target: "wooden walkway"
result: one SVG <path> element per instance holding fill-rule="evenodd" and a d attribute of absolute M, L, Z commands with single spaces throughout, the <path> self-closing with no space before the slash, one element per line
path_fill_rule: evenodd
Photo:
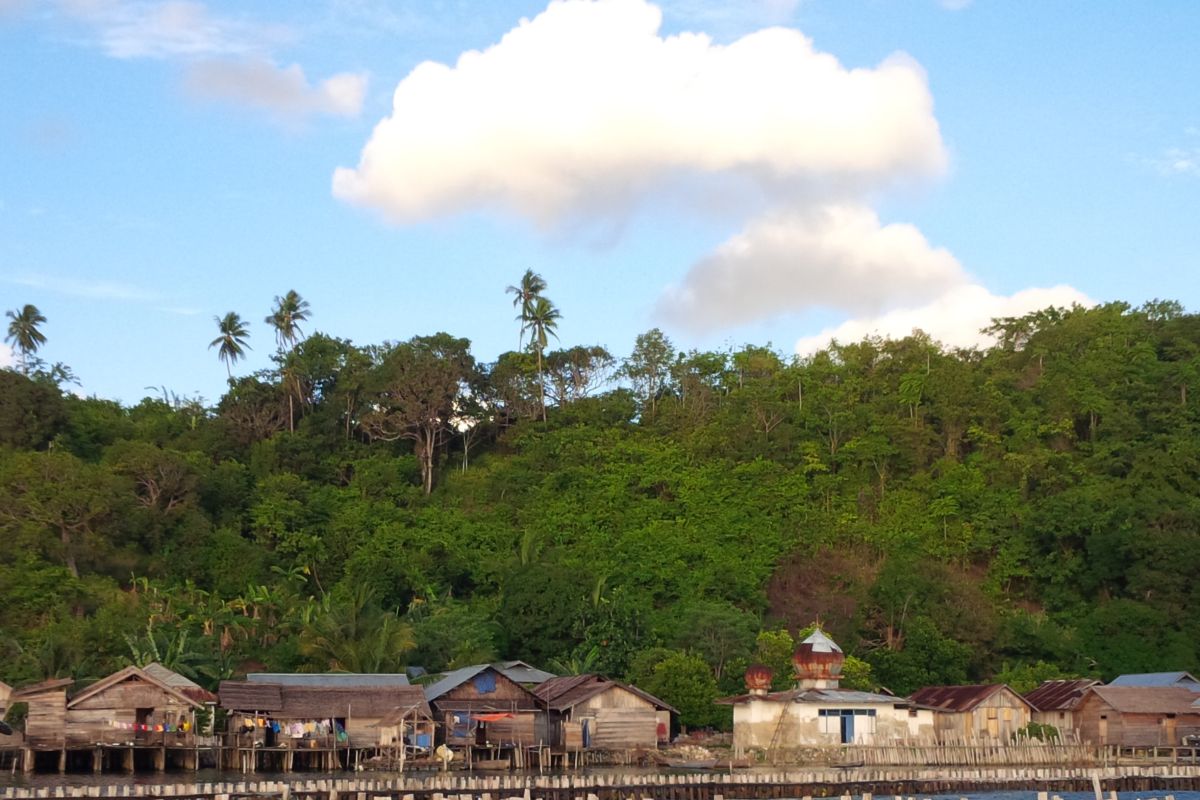
<path fill-rule="evenodd" d="M 84 786 L 12 787 L 0 789 L 0 800 L 35 800 L 41 798 L 172 798 L 176 800 L 242 800 L 250 798 L 288 800 L 548 800 L 778 800 L 785 798 L 856 797 L 866 800 L 897 798 L 1014 789 L 1049 791 L 1124 791 L 1159 792 L 1200 789 L 1200 766 L 1162 766 L 1090 768 L 1037 767 L 1021 769 L 1005 767 L 805 769 L 713 772 L 689 774 L 650 773 L 472 776 L 441 774 L 423 777 L 186 783 L 148 785 L 112 784 Z"/>

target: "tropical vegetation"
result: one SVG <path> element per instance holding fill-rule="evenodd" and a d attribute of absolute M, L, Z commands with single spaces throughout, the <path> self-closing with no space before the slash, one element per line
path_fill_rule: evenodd
<path fill-rule="evenodd" d="M 94 678 L 125 664 L 160 661 L 208 685 L 245 670 L 395 670 L 411 664 L 437 670 L 503 657 L 632 679 L 678 706 L 690 726 L 728 722 L 713 696 L 738 692 L 746 665 L 765 662 L 783 686 L 796 639 L 816 620 L 852 654 L 846 682 L 905 693 L 925 684 L 1001 679 L 1029 687 L 1043 678 L 1200 667 L 1200 625 L 1193 611 L 1200 558 L 1200 317 L 1169 301 L 1048 310 L 994 322 L 988 349 L 949 349 L 917 331 L 902 339 L 836 343 L 808 357 L 788 356 L 766 345 L 681 353 L 659 329 L 645 332 L 625 358 L 597 344 L 547 349 L 569 321 L 545 297 L 545 281 L 529 272 L 513 290 L 522 346 L 484 364 L 465 340 L 443 332 L 362 346 L 323 332 L 303 334 L 310 307 L 295 291 L 279 297 L 269 318 L 279 348 L 271 370 L 235 375 L 250 329 L 236 313 L 219 318 L 215 347 L 231 380 L 214 405 L 164 392 L 130 406 L 64 391 L 61 372 L 25 370 L 45 319 L 31 306 L 9 314 L 20 369 L 0 371 L 0 678 L 11 684 L 51 677 Z"/>

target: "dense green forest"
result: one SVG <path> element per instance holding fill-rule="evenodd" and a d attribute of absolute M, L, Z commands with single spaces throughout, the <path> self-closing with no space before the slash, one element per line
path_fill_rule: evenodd
<path fill-rule="evenodd" d="M 91 679 L 126 664 L 158 660 L 209 685 L 245 670 L 434 670 L 498 658 L 520 658 L 555 671 L 598 671 L 633 680 L 680 706 L 687 724 L 723 724 L 712 696 L 739 691 L 745 665 L 766 660 L 784 678 L 794 635 L 818 621 L 852 654 L 850 683 L 907 693 L 922 685 L 999 678 L 1025 690 L 1044 677 L 1198 668 L 1200 660 L 1195 581 L 1200 573 L 1200 317 L 1171 302 L 1049 310 L 995 322 L 990 350 L 951 350 L 924 336 L 837 344 L 803 359 L 753 345 L 728 352 L 679 352 L 658 329 L 641 335 L 629 356 L 555 340 L 559 317 L 535 274 L 511 289 L 526 346 L 485 365 L 472 357 L 469 341 L 444 333 L 363 347 L 322 333 L 302 336 L 308 306 L 295 292 L 277 300 L 275 370 L 237 375 L 248 329 L 235 313 L 222 317 L 212 353 L 231 369 L 227 393 L 212 407 L 164 391 L 131 407 L 70 393 L 70 370 L 36 359 L 42 319 L 31 306 L 8 315 L 19 368 L 0 371 L 0 678 L 12 684 L 55 676 Z"/>

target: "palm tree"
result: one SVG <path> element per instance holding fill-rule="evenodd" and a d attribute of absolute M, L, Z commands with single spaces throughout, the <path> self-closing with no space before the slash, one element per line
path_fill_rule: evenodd
<path fill-rule="evenodd" d="M 557 339 L 556 327 L 561 315 L 550 300 L 540 295 L 534 297 L 530 305 L 518 319 L 523 320 L 522 335 L 526 330 L 530 331 L 530 346 L 536 351 L 539 383 L 540 400 L 543 422 L 547 419 L 546 415 L 543 364 L 543 352 L 548 343 L 548 334 Z"/>
<path fill-rule="evenodd" d="M 294 290 L 289 290 L 283 297 L 275 296 L 275 310 L 264 320 L 275 328 L 276 340 L 279 352 L 283 381 L 288 394 L 289 410 L 289 431 L 294 431 L 294 418 L 293 387 L 298 394 L 299 388 L 298 383 L 283 359 L 284 351 L 293 349 L 302 332 L 298 323 L 308 320 L 310 305 Z"/>
<path fill-rule="evenodd" d="M 309 303 L 305 300 L 294 290 L 289 290 L 283 297 L 275 296 L 275 307 L 271 315 L 265 318 L 266 322 L 275 328 L 277 345 L 280 351 L 293 347 L 302 333 L 299 324 L 308 320 L 310 309 Z"/>
<path fill-rule="evenodd" d="M 21 353 L 21 372 L 28 373 L 28 357 L 36 352 L 39 347 L 46 342 L 46 338 L 37 327 L 47 321 L 45 316 L 33 304 L 25 304 L 23 308 L 18 311 L 7 311 L 6 315 L 10 321 L 8 327 L 5 341 L 13 344 L 14 348 Z"/>
<path fill-rule="evenodd" d="M 230 311 L 223 317 L 214 317 L 214 321 L 218 324 L 220 335 L 210 343 L 209 348 L 218 347 L 218 358 L 226 364 L 228 376 L 231 380 L 231 365 L 245 356 L 245 350 L 250 348 L 247 341 L 249 333 L 245 323 L 237 313 Z"/>
<path fill-rule="evenodd" d="M 360 583 L 345 597 L 334 601 L 302 631 L 299 642 L 300 653 L 308 659 L 309 665 L 315 671 L 335 670 L 362 673 L 370 673 L 396 670 L 408 663 L 404 656 L 415 647 L 412 627 L 394 613 L 383 609 L 377 603 L 372 589 Z"/>
<path fill-rule="evenodd" d="M 513 304 L 514 308 L 519 308 L 521 312 L 517 319 L 524 323 L 535 301 L 547 287 L 545 280 L 538 274 L 527 268 L 518 285 L 511 285 L 506 288 L 506 292 L 514 295 Z M 523 324 L 520 337 L 518 345 L 519 350 L 526 328 Z"/>

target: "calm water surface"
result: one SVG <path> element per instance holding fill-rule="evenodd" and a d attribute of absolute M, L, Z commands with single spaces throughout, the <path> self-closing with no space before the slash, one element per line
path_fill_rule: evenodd
<path fill-rule="evenodd" d="M 289 774 L 257 773 L 251 775 L 207 769 L 194 772 L 139 773 L 134 775 L 52 774 L 40 774 L 25 776 L 20 774 L 0 773 L 0 787 L 36 787 L 128 785 L 142 785 L 279 780 L 297 782 L 316 779 L 384 779 L 401 776 L 384 772 L 293 773 Z M 1038 794 L 1036 790 L 939 795 L 917 795 L 918 800 L 1029 800 L 1037 800 Z M 1200 800 L 1200 791 L 1180 791 L 1161 790 L 1145 792 L 1121 792 L 1118 800 L 1164 800 L 1168 792 L 1177 800 Z M 1051 792 L 1051 796 L 1057 795 L 1064 800 L 1095 800 L 1092 792 Z M 656 771 L 632 769 L 583 770 L 574 774 L 595 774 L 601 772 L 631 774 Z M 434 774 L 426 772 L 405 773 L 410 777 Z M 892 796 L 876 795 L 876 800 L 892 800 Z"/>

